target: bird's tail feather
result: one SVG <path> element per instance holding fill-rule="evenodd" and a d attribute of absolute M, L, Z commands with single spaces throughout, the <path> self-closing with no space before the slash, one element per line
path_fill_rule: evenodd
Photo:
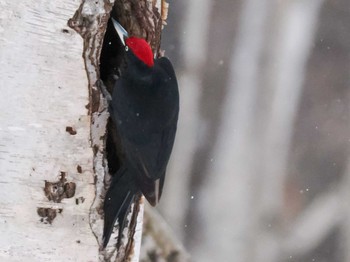
<path fill-rule="evenodd" d="M 104 220 L 103 243 L 104 249 L 108 243 L 113 230 L 114 224 L 118 218 L 118 222 L 119 228 L 117 246 L 121 244 L 122 232 L 125 226 L 127 214 L 130 207 L 134 200 L 136 192 L 136 185 L 133 177 L 126 168 L 121 168 L 114 176 L 105 198 L 104 207 Z"/>

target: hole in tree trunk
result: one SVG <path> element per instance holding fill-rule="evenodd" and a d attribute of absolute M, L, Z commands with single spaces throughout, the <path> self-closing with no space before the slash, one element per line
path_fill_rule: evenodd
<path fill-rule="evenodd" d="M 119 68 L 122 62 L 123 56 L 124 48 L 113 26 L 111 19 L 109 19 L 105 35 L 101 52 L 100 63 L 100 75 L 101 79 L 107 88 L 108 91 L 112 94 L 113 87 L 117 77 L 119 77 Z"/>
<path fill-rule="evenodd" d="M 107 90 L 112 96 L 113 92 L 113 88 L 117 78 L 119 77 L 119 69 L 121 65 L 123 60 L 123 56 L 124 48 L 120 40 L 118 35 L 115 30 L 111 19 L 109 19 L 105 35 L 101 52 L 100 63 L 100 77 L 106 87 Z M 117 172 L 121 165 L 121 157 L 122 159 L 121 146 L 119 140 L 117 136 L 116 128 L 112 120 L 110 118 L 108 121 L 106 133 L 106 155 L 108 163 L 109 172 L 112 176 Z M 117 18 L 112 10 L 111 17 L 117 20 Z"/>

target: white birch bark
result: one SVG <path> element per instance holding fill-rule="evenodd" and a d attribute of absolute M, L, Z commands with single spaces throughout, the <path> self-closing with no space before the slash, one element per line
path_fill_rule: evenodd
<path fill-rule="evenodd" d="M 83 42 L 80 36 L 67 27 L 67 22 L 79 5 L 80 1 L 65 0 L 61 1 L 15 1 L 8 0 L 0 2 L 1 9 L 0 20 L 0 77 L 1 81 L 0 110 L 0 193 L 0 260 L 5 261 L 98 261 L 98 246 L 89 224 L 89 210 L 95 194 L 92 165 L 92 152 L 89 141 L 90 121 L 85 106 L 88 102 L 88 85 L 82 57 Z M 76 183 L 76 192 L 73 198 L 65 199 L 60 203 L 53 203 L 48 200 L 43 191 L 45 180 L 57 181 L 61 171 L 67 172 L 67 181 Z M 41 223 L 37 211 L 39 207 L 58 209 L 63 209 L 50 224 Z M 66 125 L 76 128 L 77 135 L 71 135 L 66 132 Z M 85 201 L 77 205 L 76 198 L 81 198 Z M 79 164 L 83 173 L 76 171 Z"/>
<path fill-rule="evenodd" d="M 92 111 L 92 117 L 88 115 L 89 91 L 90 95 L 99 94 L 97 85 L 100 49 L 111 3 L 105 0 L 65 1 L 33 1 L 29 0 L 20 2 L 7 0 L 0 2 L 1 9 L 0 20 L 0 75 L 1 79 L 0 114 L 1 118 L 0 127 L 0 188 L 2 196 L 0 203 L 1 210 L 0 215 L 0 256 L 5 261 L 104 261 L 110 258 L 119 262 L 123 251 L 116 254 L 116 248 L 103 251 L 99 250 L 102 228 L 102 219 L 99 212 L 104 189 L 103 179 L 106 172 L 104 154 L 104 138 L 106 121 L 108 116 L 105 102 L 101 95 L 97 112 Z M 74 197 L 54 202 L 50 201 L 44 192 L 45 181 L 58 182 L 61 172 L 65 172 L 67 181 L 76 184 Z M 141 242 L 143 205 L 141 205 L 131 247 L 130 261 L 138 262 Z M 68 21 L 77 10 L 76 16 L 70 22 L 70 26 L 77 30 L 84 38 L 67 26 Z M 38 212 L 38 208 L 49 208 L 49 218 L 42 212 Z M 98 150 L 93 155 L 92 145 Z M 71 132 L 67 132 L 66 127 L 71 127 Z"/>

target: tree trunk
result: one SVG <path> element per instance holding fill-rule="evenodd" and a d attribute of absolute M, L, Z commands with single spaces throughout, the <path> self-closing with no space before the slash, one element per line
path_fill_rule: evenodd
<path fill-rule="evenodd" d="M 139 198 L 135 204 L 129 217 L 131 221 L 125 232 L 127 236 L 121 248 L 110 247 L 103 251 L 100 250 L 103 221 L 101 209 L 105 192 L 105 175 L 108 175 L 108 164 L 105 158 L 105 138 L 108 113 L 106 101 L 100 94 L 99 67 L 101 49 L 109 15 L 114 5 L 106 0 L 86 0 L 81 3 L 77 0 L 47 1 L 24 1 L 18 2 L 7 0 L 0 2 L 2 12 L 0 22 L 0 57 L 1 64 L 0 75 L 2 79 L 0 105 L 1 113 L 0 134 L 0 188 L 3 195 L 0 201 L 1 212 L 0 219 L 0 255 L 6 261 L 26 260 L 31 261 L 127 261 L 138 261 L 141 242 L 143 205 Z M 166 2 L 145 0 L 143 5 L 138 5 L 124 21 L 140 18 L 140 13 L 135 12 L 143 8 L 142 22 L 125 29 L 133 31 L 139 29 L 140 34 L 150 41 L 155 52 L 159 53 L 160 33 L 167 9 Z M 121 16 L 126 11 L 127 5 L 134 1 L 115 1 Z M 150 23 L 150 27 L 142 27 Z"/>
<path fill-rule="evenodd" d="M 0 56 L 1 66 L 0 73 L 2 82 L 1 86 L 0 161 L 0 188 L 3 196 L 0 201 L 1 211 L 0 237 L 1 245 L 0 249 L 2 260 L 9 261 L 96 261 L 98 257 L 98 245 L 89 225 L 89 209 L 94 197 L 93 156 L 89 141 L 90 118 L 85 107 L 88 102 L 88 83 L 81 55 L 83 51 L 83 42 L 80 36 L 67 27 L 67 22 L 79 5 L 79 1 L 19 1 L 1 1 L 0 39 L 1 43 Z M 67 193 L 65 188 L 72 188 L 76 188 Z M 60 180 L 59 184 L 50 184 Z"/>

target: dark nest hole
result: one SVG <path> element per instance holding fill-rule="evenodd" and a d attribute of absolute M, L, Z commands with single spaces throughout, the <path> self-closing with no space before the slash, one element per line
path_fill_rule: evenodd
<path fill-rule="evenodd" d="M 130 4 L 126 7 L 124 1 L 115 1 L 114 5 L 111 11 L 103 41 L 100 59 L 100 78 L 107 90 L 112 96 L 114 87 L 116 80 L 120 75 L 120 69 L 123 65 L 124 61 L 124 47 L 113 25 L 111 18 L 121 22 L 122 25 L 126 24 L 126 30 L 130 29 L 130 33 L 133 35 L 141 35 L 150 41 L 153 48 L 157 47 L 153 52 L 158 53 L 160 41 L 155 41 L 155 39 L 160 39 L 160 35 L 162 24 L 161 16 L 155 8 L 154 6 L 146 8 L 146 1 L 134 0 L 129 0 Z M 122 148 L 117 135 L 118 133 L 113 122 L 109 118 L 106 133 L 106 155 L 110 174 L 112 175 L 116 174 L 122 163 L 123 159 Z M 146 17 L 151 17 L 153 18 L 154 24 L 150 23 Z M 135 17 L 130 16 L 132 12 Z M 142 31 L 138 29 L 143 28 Z"/>
<path fill-rule="evenodd" d="M 115 30 L 112 22 L 111 17 L 108 22 L 103 42 L 100 59 L 100 77 L 108 92 L 112 95 L 114 86 L 116 79 L 120 76 L 119 69 L 123 61 L 124 47 L 121 42 L 118 35 Z M 119 140 L 117 136 L 117 132 L 116 127 L 110 117 L 107 124 L 106 137 L 106 155 L 108 163 L 109 172 L 112 176 L 116 174 L 121 165 L 122 158 L 121 147 Z M 110 16 L 117 20 L 118 18 L 113 10 Z"/>
<path fill-rule="evenodd" d="M 111 95 L 115 81 L 119 76 L 119 69 L 121 65 L 123 60 L 123 56 L 124 48 L 113 26 L 111 18 L 108 21 L 108 22 L 103 42 L 100 59 L 100 77 L 109 92 Z M 113 10 L 111 16 L 112 17 L 117 20 L 119 20 L 113 15 Z"/>

